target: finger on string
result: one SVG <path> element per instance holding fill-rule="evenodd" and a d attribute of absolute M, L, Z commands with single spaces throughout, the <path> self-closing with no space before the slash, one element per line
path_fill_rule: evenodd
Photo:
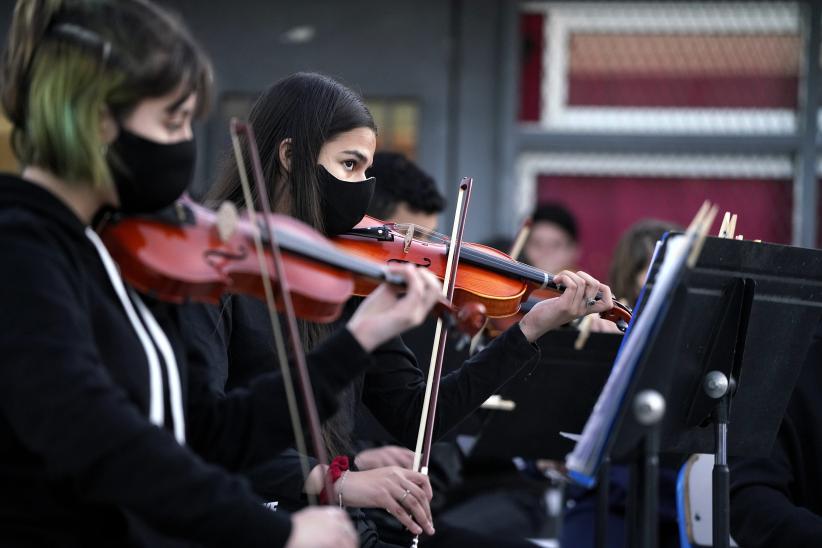
<path fill-rule="evenodd" d="M 612 292 L 609 286 L 605 284 L 599 283 L 599 293 L 602 295 L 601 302 L 605 310 L 610 310 L 614 305 L 614 301 Z"/>
<path fill-rule="evenodd" d="M 583 301 L 586 288 L 585 280 L 575 273 L 568 271 L 562 271 L 566 279 L 566 289 L 565 293 L 568 294 L 568 298 L 575 307 L 579 305 L 579 303 Z"/>
<path fill-rule="evenodd" d="M 567 299 L 573 298 L 576 291 L 576 282 L 575 278 L 571 276 L 572 273 L 568 271 L 563 271 L 554 276 L 554 282 L 559 286 L 564 286 L 564 291 L 561 296 L 569 295 L 565 298 Z"/>
<path fill-rule="evenodd" d="M 577 274 L 586 282 L 585 298 L 587 307 L 593 307 L 596 302 L 596 296 L 599 291 L 600 283 L 590 275 L 580 270 Z"/>

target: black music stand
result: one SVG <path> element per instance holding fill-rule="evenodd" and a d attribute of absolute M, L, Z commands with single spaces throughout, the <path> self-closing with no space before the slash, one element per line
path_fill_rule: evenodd
<path fill-rule="evenodd" d="M 526 370 L 502 388 L 499 395 L 515 403 L 514 410 L 490 411 L 470 453 L 471 458 L 487 458 L 508 459 L 516 457 L 562 461 L 573 448 L 574 442 L 562 436 L 561 431 L 576 434 L 580 432 L 609 374 L 621 340 L 622 335 L 593 333 L 580 351 L 573 348 L 579 331 L 568 329 L 548 333 L 539 340 L 541 359 L 537 364 L 527 366 Z"/>
<path fill-rule="evenodd" d="M 695 268 L 682 271 L 667 308 L 657 319 L 612 422 L 600 461 L 605 462 L 607 455 L 632 462 L 632 485 L 629 498 L 628 546 L 654 548 L 657 543 L 657 482 L 659 454 L 714 453 L 714 547 L 729 546 L 729 506 L 727 457 L 767 455 L 773 443 L 815 328 L 822 317 L 822 251 L 753 242 L 708 238 Z M 664 244 L 653 263 L 642 301 L 653 294 L 656 275 L 666 252 Z M 641 302 L 633 323 L 644 313 Z"/>
<path fill-rule="evenodd" d="M 511 459 L 517 457 L 532 459 L 548 459 L 561 462 L 573 448 L 574 442 L 560 433 L 579 434 L 608 377 L 621 342 L 623 335 L 592 333 L 582 349 L 578 350 L 573 347 L 580 333 L 574 329 L 552 331 L 540 338 L 541 360 L 500 389 L 500 396 L 515 403 L 515 408 L 510 411 L 489 411 L 470 453 L 471 458 Z M 608 480 L 598 486 L 597 500 L 598 542 L 603 542 L 608 510 Z M 599 471 L 607 478 L 610 474 L 606 466 Z"/>

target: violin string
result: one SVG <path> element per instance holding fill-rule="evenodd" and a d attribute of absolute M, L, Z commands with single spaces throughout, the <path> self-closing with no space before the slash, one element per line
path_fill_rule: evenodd
<path fill-rule="evenodd" d="M 281 248 L 298 255 L 345 270 L 376 280 L 385 280 L 385 268 L 375 265 L 346 254 L 330 246 L 319 246 L 309 239 L 297 235 L 287 234 L 280 230 L 275 229 L 275 233 Z"/>
<path fill-rule="evenodd" d="M 462 259 L 468 259 L 481 266 L 487 266 L 493 268 L 499 273 L 518 276 L 530 281 L 541 284 L 545 281 L 545 275 L 547 274 L 549 284 L 552 283 L 553 275 L 531 266 L 513 259 L 502 258 L 467 246 L 463 244 L 460 251 Z M 429 242 L 448 246 L 449 238 L 442 234 L 424 227 L 413 225 L 414 235 L 424 235 Z M 411 224 L 399 224 L 393 226 L 393 230 L 404 234 L 411 228 Z"/>

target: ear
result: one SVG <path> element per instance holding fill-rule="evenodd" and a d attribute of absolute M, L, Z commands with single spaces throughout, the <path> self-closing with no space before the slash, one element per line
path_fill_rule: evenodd
<path fill-rule="evenodd" d="M 116 139 L 119 133 L 119 128 L 109 108 L 106 106 L 101 109 L 100 122 L 100 134 L 101 140 L 104 145 L 109 145 Z"/>
<path fill-rule="evenodd" d="M 290 164 L 292 153 L 292 138 L 286 138 L 280 142 L 278 150 L 278 155 L 279 163 L 283 168 L 286 172 L 290 172 Z"/>

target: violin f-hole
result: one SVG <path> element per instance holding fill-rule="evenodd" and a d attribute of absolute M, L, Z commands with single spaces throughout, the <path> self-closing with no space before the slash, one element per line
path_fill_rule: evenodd
<path fill-rule="evenodd" d="M 244 261 L 248 256 L 248 252 L 244 246 L 239 246 L 236 252 L 226 250 L 214 249 L 208 249 L 203 252 L 204 261 L 210 266 L 218 269 L 223 263 L 234 261 Z"/>
<path fill-rule="evenodd" d="M 406 264 L 411 263 L 409 264 L 414 264 L 419 267 L 430 268 L 432 264 L 432 260 L 427 257 L 422 257 L 422 264 L 411 261 L 400 259 L 394 259 L 394 258 L 386 260 L 386 263 L 390 264 L 391 263 Z"/>

